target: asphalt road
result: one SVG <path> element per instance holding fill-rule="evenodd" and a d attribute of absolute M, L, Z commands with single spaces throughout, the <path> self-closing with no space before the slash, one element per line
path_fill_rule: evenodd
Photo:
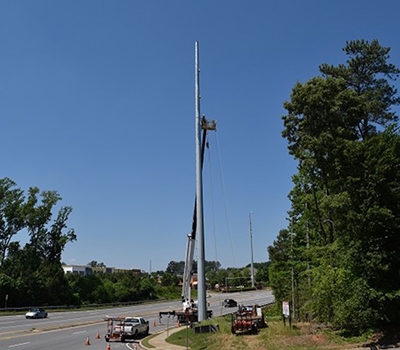
<path fill-rule="evenodd" d="M 84 311 L 62 312 L 50 312 L 47 319 L 28 320 L 22 315 L 0 317 L 0 350 L 14 349 L 19 350 L 74 350 L 87 349 L 85 342 L 88 336 L 90 341 L 92 350 L 106 349 L 107 344 L 104 339 L 106 324 L 103 319 L 107 316 L 141 316 L 148 320 L 150 325 L 150 334 L 176 326 L 176 318 L 163 316 L 160 322 L 158 311 L 181 310 L 181 302 L 162 302 L 118 308 Z M 213 310 L 213 315 L 217 316 L 230 313 L 237 310 L 237 308 L 225 308 L 221 305 L 224 298 L 234 298 L 238 303 L 247 305 L 256 304 L 263 305 L 273 301 L 273 297 L 270 291 L 259 290 L 247 292 L 222 294 L 211 294 L 208 298 L 209 308 Z M 131 343 L 111 343 L 111 349 L 134 349 L 136 341 Z M 98 332 L 101 338 L 95 339 Z"/>

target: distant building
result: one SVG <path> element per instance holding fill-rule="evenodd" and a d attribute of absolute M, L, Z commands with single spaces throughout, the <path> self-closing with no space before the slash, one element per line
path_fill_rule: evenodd
<path fill-rule="evenodd" d="M 92 267 L 91 267 L 87 265 L 64 265 L 62 266 L 65 274 L 71 273 L 74 274 L 78 274 L 84 276 L 93 274 L 93 272 Z"/>
<path fill-rule="evenodd" d="M 198 283 L 198 278 L 197 273 L 193 273 L 191 277 L 190 284 L 192 288 L 197 289 Z"/>
<path fill-rule="evenodd" d="M 124 269 L 112 267 L 94 267 L 87 265 L 62 265 L 65 274 L 70 274 L 68 273 L 77 274 L 84 276 L 100 273 L 108 273 L 108 274 L 124 272 L 129 272 L 137 275 L 141 273 L 141 269 Z"/>

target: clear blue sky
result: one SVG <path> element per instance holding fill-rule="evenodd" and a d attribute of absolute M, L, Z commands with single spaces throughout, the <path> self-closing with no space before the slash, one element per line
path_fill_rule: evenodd
<path fill-rule="evenodd" d="M 69 223 L 76 231 L 79 240 L 68 245 L 63 255 L 63 262 L 84 264 L 94 259 L 111 266 L 149 270 L 150 259 L 153 270 L 165 268 L 170 260 L 184 260 L 186 236 L 191 227 L 195 184 L 194 133 L 194 41 L 200 41 L 202 112 L 218 123 L 217 135 L 210 135 L 210 162 L 205 169 L 205 197 L 206 259 L 213 260 L 217 257 L 224 267 L 243 266 L 249 262 L 248 212 L 253 211 L 254 261 L 266 261 L 268 257 L 266 250 L 286 223 L 286 214 L 290 204 L 287 198 L 296 164 L 288 154 L 285 141 L 281 138 L 283 107 L 296 81 L 304 82 L 318 73 L 318 65 L 324 62 L 336 64 L 346 60 L 341 50 L 347 39 L 378 39 L 382 45 L 392 47 L 392 62 L 400 66 L 399 27 L 400 1 L 210 1 L 133 1 L 45 1 L 0 1 L 0 177 L 9 176 L 21 187 L 37 186 L 43 190 L 57 190 L 63 197 L 62 204 L 74 207 Z M 25 240 L 21 233 L 16 239 Z"/>

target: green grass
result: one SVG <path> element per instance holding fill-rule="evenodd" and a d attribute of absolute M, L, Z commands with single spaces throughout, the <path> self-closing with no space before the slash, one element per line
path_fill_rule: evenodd
<path fill-rule="evenodd" d="M 329 339 L 336 343 L 350 343 L 348 344 L 357 343 L 364 343 L 369 341 L 371 337 L 374 333 L 371 329 L 362 334 L 358 336 L 349 336 L 341 331 L 337 331 L 328 329 L 324 331 L 324 333 Z"/>
<path fill-rule="evenodd" d="M 215 318 L 202 322 L 201 325 L 212 324 L 218 324 L 220 329 L 219 333 L 210 333 L 196 334 L 193 329 L 184 329 L 171 335 L 167 338 L 167 342 L 185 347 L 187 338 L 189 349 L 196 350 L 206 349 L 209 350 L 224 350 L 222 349 L 249 350 L 319 350 L 323 349 L 328 350 L 342 350 L 349 347 L 354 348 L 357 344 L 366 342 L 370 334 L 366 334 L 360 337 L 354 338 L 346 338 L 340 332 L 334 331 L 316 324 L 302 323 L 295 323 L 292 328 L 283 325 L 280 314 L 279 308 L 269 307 L 263 310 L 266 317 L 268 327 L 260 330 L 259 335 L 235 335 L 231 334 L 231 316 Z"/>
<path fill-rule="evenodd" d="M 209 349 L 213 342 L 217 340 L 219 334 L 221 333 L 230 334 L 230 324 L 231 316 L 225 316 L 201 322 L 201 325 L 205 325 L 209 324 L 218 325 L 220 329 L 220 333 L 208 333 L 196 334 L 194 330 L 188 327 L 187 328 L 175 333 L 168 337 L 166 341 L 170 343 L 179 345 L 186 346 L 186 341 L 188 341 L 188 346 L 192 349 Z"/>
<path fill-rule="evenodd" d="M 268 321 L 282 321 L 282 310 L 280 305 L 276 303 L 266 306 L 263 310 L 263 313 L 265 317 Z"/>
<path fill-rule="evenodd" d="M 151 339 L 158 335 L 158 333 L 154 334 L 153 334 L 143 339 L 142 342 L 143 346 L 145 346 L 147 348 L 155 348 L 155 346 L 151 345 L 149 342 Z"/>

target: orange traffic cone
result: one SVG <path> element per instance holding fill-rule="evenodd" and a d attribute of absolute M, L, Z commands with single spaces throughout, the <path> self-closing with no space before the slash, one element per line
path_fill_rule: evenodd
<path fill-rule="evenodd" d="M 90 341 L 89 337 L 88 336 L 85 342 L 85 345 L 89 346 L 90 344 L 91 346 Z"/>
<path fill-rule="evenodd" d="M 178 319 L 176 326 L 177 324 L 177 327 L 180 327 L 180 323 Z"/>
<path fill-rule="evenodd" d="M 98 339 L 100 339 L 101 338 L 98 330 L 95 338 Z"/>
<path fill-rule="evenodd" d="M 111 350 L 110 344 L 107 344 L 106 349 L 107 350 Z"/>
<path fill-rule="evenodd" d="M 156 327 L 156 321 L 154 319 L 153 323 L 153 327 Z"/>

